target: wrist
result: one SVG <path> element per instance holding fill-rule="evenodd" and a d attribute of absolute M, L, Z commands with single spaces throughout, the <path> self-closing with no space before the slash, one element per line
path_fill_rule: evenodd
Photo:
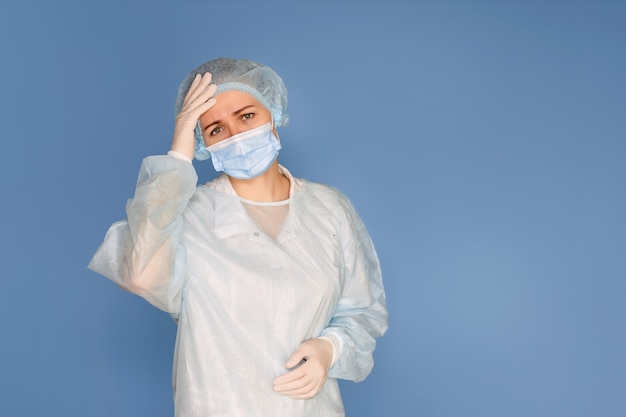
<path fill-rule="evenodd" d="M 192 161 L 194 156 L 195 150 L 195 143 L 193 144 L 194 146 L 192 147 L 188 144 L 182 144 L 178 142 L 175 138 L 171 146 L 170 151 L 172 151 L 185 156 L 188 160 Z"/>
<path fill-rule="evenodd" d="M 329 333 L 323 336 L 318 337 L 318 339 L 326 341 L 330 347 L 331 355 L 330 368 L 335 363 L 339 355 L 340 350 L 341 342 L 337 336 Z"/>
<path fill-rule="evenodd" d="M 169 152 L 168 150 L 168 155 L 177 159 L 182 160 L 189 163 L 192 163 L 192 159 L 190 158 L 186 155 L 182 153 L 175 150 L 170 150 Z"/>

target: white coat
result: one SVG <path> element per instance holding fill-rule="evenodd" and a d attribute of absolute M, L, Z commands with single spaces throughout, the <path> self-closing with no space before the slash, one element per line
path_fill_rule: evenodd
<path fill-rule="evenodd" d="M 127 219 L 113 224 L 89 265 L 92 269 L 172 315 L 178 323 L 173 372 L 173 383 L 176 417 L 250 416 L 267 417 L 323 417 L 344 416 L 344 411 L 336 378 L 362 381 L 372 369 L 375 340 L 387 329 L 387 313 L 379 263 L 374 247 L 363 223 L 346 197 L 331 187 L 292 177 L 284 167 L 279 167 L 291 182 L 289 200 L 269 203 L 250 202 L 237 196 L 225 174 L 204 185 L 197 186 L 197 176 L 192 164 L 166 155 L 145 158 L 141 168 L 134 198 L 127 203 Z M 312 399 L 296 400 L 272 391 L 273 380 L 286 372 L 285 363 L 301 342 L 324 334 L 340 340 L 340 348 L 323 389 Z"/>

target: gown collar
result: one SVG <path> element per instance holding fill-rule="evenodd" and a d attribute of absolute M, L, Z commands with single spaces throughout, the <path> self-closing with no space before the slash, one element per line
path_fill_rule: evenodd
<path fill-rule="evenodd" d="M 238 197 L 227 175 L 223 173 L 213 180 L 206 184 L 209 188 L 233 197 L 221 199 L 219 203 L 215 205 L 214 231 L 217 237 L 222 239 L 239 234 L 249 234 L 251 239 L 258 240 L 269 239 L 259 228 L 250 217 L 247 213 L 243 203 L 247 203 L 253 205 L 264 205 L 268 206 L 289 204 L 302 186 L 302 180 L 294 178 L 286 168 L 279 164 L 279 172 L 287 177 L 290 182 L 289 199 L 276 202 L 255 202 Z M 297 230 L 291 218 L 288 214 L 283 225 L 282 231 L 276 239 L 279 243 L 296 236 Z"/>

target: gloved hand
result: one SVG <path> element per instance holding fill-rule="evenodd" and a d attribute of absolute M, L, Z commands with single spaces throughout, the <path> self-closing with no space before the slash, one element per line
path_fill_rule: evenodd
<path fill-rule="evenodd" d="M 213 96 L 217 88 L 216 84 L 210 84 L 212 78 L 212 74 L 208 72 L 202 75 L 197 74 L 192 83 L 184 99 L 181 110 L 176 118 L 176 122 L 171 150 L 178 152 L 188 157 L 192 161 L 195 151 L 195 146 L 194 129 L 200 116 L 214 105 L 216 100 Z"/>
<path fill-rule="evenodd" d="M 319 338 L 315 338 L 303 342 L 296 350 L 286 363 L 286 368 L 293 368 L 303 361 L 300 366 L 279 377 L 274 380 L 274 391 L 280 394 L 286 395 L 295 399 L 304 399 L 311 398 L 319 392 L 325 382 L 330 367 L 332 363 L 334 348 L 333 343 L 326 339 Z"/>

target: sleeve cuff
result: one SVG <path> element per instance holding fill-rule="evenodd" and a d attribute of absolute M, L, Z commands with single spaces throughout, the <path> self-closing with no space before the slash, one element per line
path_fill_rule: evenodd
<path fill-rule="evenodd" d="M 323 336 L 320 336 L 319 339 L 324 339 L 330 341 L 333 346 L 333 354 L 331 364 L 331 366 L 334 365 L 342 349 L 343 345 L 343 343 L 341 339 L 336 335 L 332 333 L 328 333 Z"/>
<path fill-rule="evenodd" d="M 175 158 L 181 160 L 191 163 L 192 163 L 192 160 L 190 159 L 185 155 L 179 152 L 173 150 L 169 150 L 171 151 L 168 151 L 167 155 Z"/>

